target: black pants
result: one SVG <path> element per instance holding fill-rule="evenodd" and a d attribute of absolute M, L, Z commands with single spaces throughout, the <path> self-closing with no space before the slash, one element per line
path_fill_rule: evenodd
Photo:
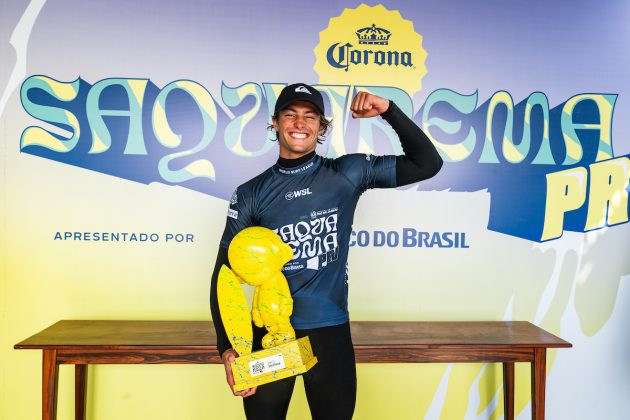
<path fill-rule="evenodd" d="M 297 338 L 308 336 L 318 363 L 303 375 L 306 394 L 312 418 L 316 420 L 351 420 L 354 411 L 356 398 L 356 371 L 354 353 L 351 339 L 349 322 L 341 325 L 305 330 L 296 330 Z M 255 395 L 243 399 L 245 412 L 248 420 L 278 420 L 285 419 L 295 382 L 295 377 L 290 377 L 271 383 L 259 386 Z M 267 332 L 263 329 L 255 328 L 254 335 L 254 350 L 258 350 L 262 336 Z"/>

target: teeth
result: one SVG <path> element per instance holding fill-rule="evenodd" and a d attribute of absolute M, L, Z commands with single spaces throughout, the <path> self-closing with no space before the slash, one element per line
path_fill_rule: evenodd
<path fill-rule="evenodd" d="M 294 138 L 299 139 L 303 139 L 307 138 L 307 134 L 301 133 L 291 133 L 291 136 Z"/>

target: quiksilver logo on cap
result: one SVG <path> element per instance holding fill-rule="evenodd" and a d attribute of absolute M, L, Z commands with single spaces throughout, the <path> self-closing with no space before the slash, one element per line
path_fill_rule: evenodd
<path fill-rule="evenodd" d="M 295 88 L 295 92 L 300 92 L 310 94 L 312 93 L 304 86 L 299 86 Z"/>

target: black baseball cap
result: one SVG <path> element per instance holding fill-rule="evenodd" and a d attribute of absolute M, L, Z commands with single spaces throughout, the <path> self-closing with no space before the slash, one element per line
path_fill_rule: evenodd
<path fill-rule="evenodd" d="M 320 114 L 325 115 L 323 98 L 320 92 L 311 86 L 303 83 L 287 85 L 281 92 L 275 105 L 274 113 L 275 113 L 286 108 L 296 101 L 305 101 L 311 103 L 316 107 Z"/>

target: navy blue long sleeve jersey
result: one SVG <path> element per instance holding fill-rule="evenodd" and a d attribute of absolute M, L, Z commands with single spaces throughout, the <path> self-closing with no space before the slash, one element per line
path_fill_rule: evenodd
<path fill-rule="evenodd" d="M 249 226 L 264 226 L 276 232 L 293 250 L 293 259 L 283 267 L 294 301 L 294 308 L 291 323 L 297 330 L 337 325 L 348 321 L 346 264 L 353 217 L 359 197 L 368 188 L 383 188 L 395 186 L 396 164 L 395 156 L 375 156 L 360 154 L 351 154 L 335 159 L 328 159 L 316 155 L 298 167 L 284 168 L 277 164 L 253 179 L 238 187 L 230 203 L 227 224 L 221 242 L 221 247 L 227 247 L 236 233 Z"/>

